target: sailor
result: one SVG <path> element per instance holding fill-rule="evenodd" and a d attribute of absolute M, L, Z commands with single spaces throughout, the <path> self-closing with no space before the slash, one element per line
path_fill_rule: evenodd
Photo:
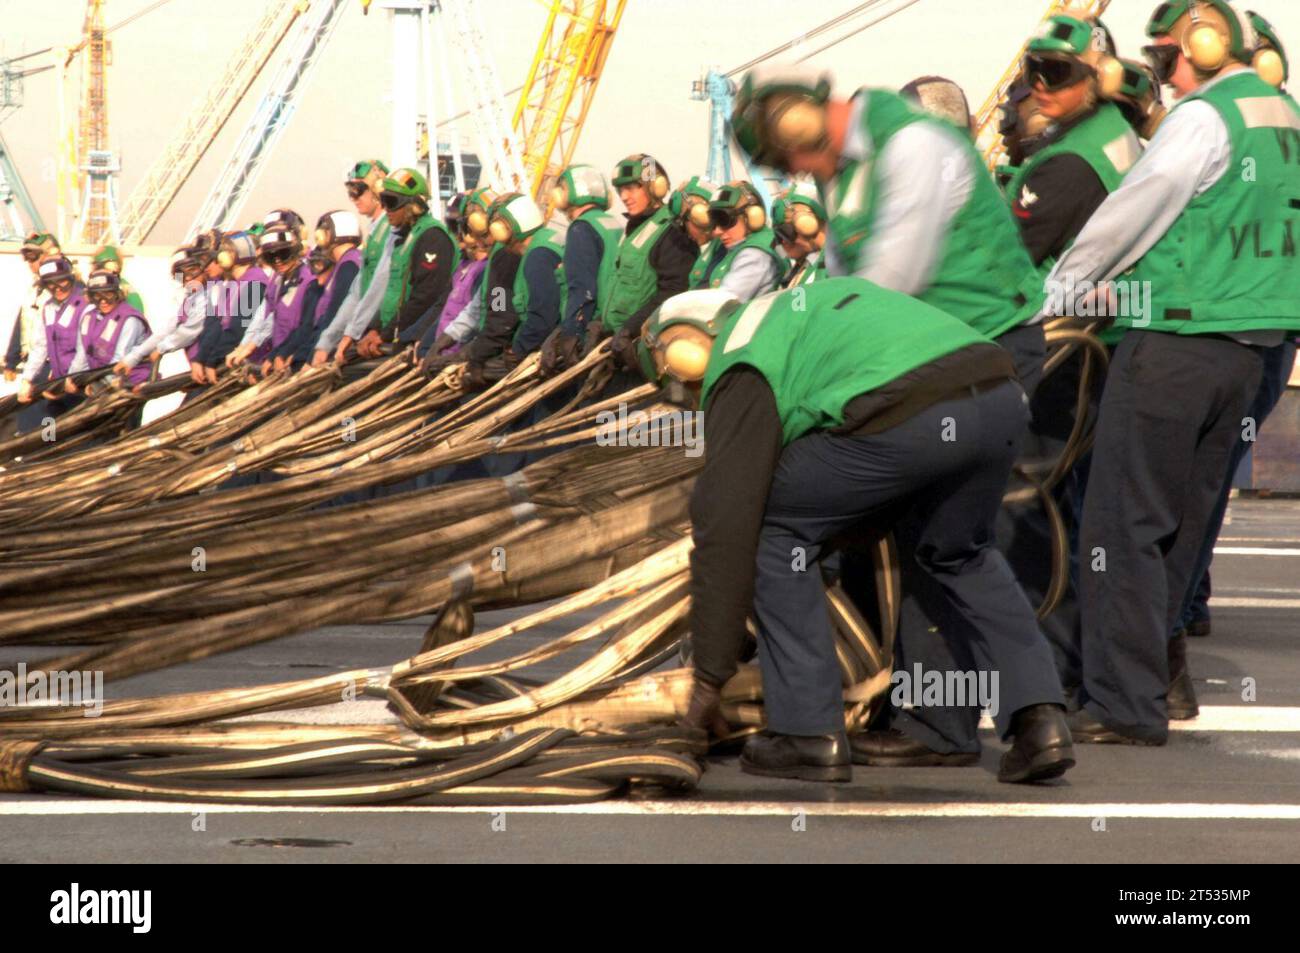
<path fill-rule="evenodd" d="M 674 221 L 696 244 L 698 248 L 697 257 L 712 240 L 712 229 L 708 215 L 708 206 L 717 185 L 700 176 L 693 176 L 673 191 L 668 201 L 668 207 Z"/>
<path fill-rule="evenodd" d="M 784 277 L 784 264 L 774 248 L 775 236 L 768 223 L 762 197 L 750 183 L 742 180 L 727 184 L 716 190 L 709 203 L 709 215 L 714 241 L 701 256 L 703 267 L 696 274 L 697 288 L 723 288 L 742 301 L 748 301 L 777 287 Z"/>
<path fill-rule="evenodd" d="M 1185 654 L 1185 636 L 1205 636 L 1210 634 L 1211 626 L 1208 602 L 1211 589 L 1209 569 L 1213 556 L 1213 551 L 1226 514 L 1233 476 L 1252 444 L 1244 440 L 1234 442 L 1228 468 L 1229 479 L 1225 480 L 1210 520 L 1210 525 L 1192 573 L 1192 580 L 1175 624 L 1175 636 L 1171 644 L 1171 670 L 1174 680 L 1171 686 L 1170 718 L 1196 714 L 1194 694 L 1189 697 L 1190 679 L 1181 679 L 1178 662 Z M 1257 432 L 1277 404 L 1285 390 L 1295 364 L 1295 344 L 1293 336 L 1281 344 L 1261 351 L 1264 367 L 1259 388 L 1246 415 Z M 1257 13 L 1247 12 L 1259 41 L 1252 66 L 1264 81 L 1284 92 L 1289 75 L 1289 64 L 1281 40 L 1270 22 Z M 1175 701 L 1183 703 L 1175 709 Z"/>
<path fill-rule="evenodd" d="M 654 157 L 644 153 L 634 153 L 617 162 L 611 181 L 624 207 L 626 222 L 614 267 L 610 290 L 599 316 L 600 327 L 587 339 L 592 343 L 598 335 L 611 335 L 610 349 L 617 366 L 635 374 L 637 367 L 636 344 L 644 321 L 665 299 L 688 289 L 688 276 L 699 252 L 698 245 L 674 219 L 665 203 L 672 187 L 667 171 Z M 619 387 L 617 379 L 611 386 Z"/>
<path fill-rule="evenodd" d="M 527 354 L 537 350 L 557 326 L 563 312 L 565 288 L 560 276 L 564 250 L 562 231 L 545 224 L 541 210 L 530 196 L 511 191 L 496 198 L 489 211 L 489 226 L 494 245 L 488 258 L 487 277 L 482 287 L 479 330 L 461 353 L 466 361 L 466 387 L 479 390 L 507 375 Z"/>
<path fill-rule="evenodd" d="M 304 302 L 304 318 L 295 334 L 282 346 L 276 366 L 302 366 L 311 362 L 313 353 L 319 350 L 319 338 L 333 321 L 363 265 L 363 257 L 360 247 L 363 240 L 360 221 L 352 211 L 335 210 L 324 214 L 317 221 L 314 235 L 315 243 L 306 263 L 318 289 L 310 302 Z"/>
<path fill-rule="evenodd" d="M 403 332 L 415 325 L 430 311 L 439 313 L 451 290 L 452 277 L 460 258 L 459 246 L 443 223 L 432 216 L 429 209 L 430 187 L 423 174 L 413 168 L 398 168 L 382 181 L 380 200 L 388 220 L 392 242 L 391 263 L 378 309 L 356 347 L 358 357 L 378 358 L 382 343 L 399 341 Z"/>
<path fill-rule="evenodd" d="M 484 300 L 481 290 L 486 277 L 488 255 L 493 243 L 488 230 L 488 211 L 495 197 L 488 189 L 477 189 L 456 195 L 448 204 L 446 223 L 456 236 L 461 250 L 461 260 L 453 276 L 452 288 L 436 324 L 424 338 L 428 342 L 423 364 L 426 373 L 435 374 L 453 360 L 461 347 L 476 334 L 480 323 L 480 306 Z"/>
<path fill-rule="evenodd" d="M 286 341 L 302 321 L 308 285 L 314 284 L 314 277 L 304 260 L 304 250 L 300 232 L 286 223 L 269 225 L 258 240 L 259 262 L 272 273 L 263 304 L 247 327 L 239 345 L 226 358 L 227 366 L 238 367 L 247 363 L 265 375 L 273 371 L 272 352 Z"/>
<path fill-rule="evenodd" d="M 321 364 L 332 358 L 342 364 L 348 350 L 364 333 L 373 315 L 378 312 L 391 261 L 392 246 L 388 221 L 379 198 L 384 178 L 388 175 L 389 168 L 379 159 L 359 160 L 345 176 L 345 187 L 348 197 L 357 213 L 367 224 L 368 231 L 363 248 L 361 271 L 345 296 L 334 318 L 320 336 L 311 363 Z"/>
<path fill-rule="evenodd" d="M 115 270 L 102 269 L 90 272 L 84 291 L 90 306 L 83 312 L 75 356 L 68 370 L 69 374 L 112 366 L 123 360 L 126 355 L 149 334 L 148 323 L 144 315 L 128 301 L 119 273 Z M 127 377 L 127 386 L 136 387 L 148 381 L 151 366 L 143 363 L 135 367 Z M 77 393 L 76 385 L 69 380 L 67 390 L 71 393 Z"/>
<path fill-rule="evenodd" d="M 899 89 L 900 95 L 925 112 L 946 120 L 959 129 L 969 134 L 973 134 L 974 122 L 965 93 L 958 84 L 946 78 L 937 76 L 924 76 L 911 81 Z"/>
<path fill-rule="evenodd" d="M 106 244 L 99 247 L 92 255 L 91 264 L 92 270 L 108 270 L 116 273 L 121 277 L 123 268 L 123 258 L 119 249 L 114 245 Z M 128 281 L 122 278 L 121 283 L 121 288 L 125 296 L 126 303 L 143 315 L 144 311 L 143 299 Z"/>
<path fill-rule="evenodd" d="M 34 232 L 26 237 L 21 248 L 21 255 L 28 266 L 33 279 L 31 292 L 28 299 L 19 309 L 13 319 L 13 323 L 6 337 L 0 337 L 6 344 L 6 351 L 0 358 L 6 380 L 13 380 L 30 351 L 31 343 L 38 335 L 42 335 L 41 324 L 41 310 L 50 293 L 39 279 L 39 265 L 46 259 L 61 253 L 56 238 L 48 233 Z"/>
<path fill-rule="evenodd" d="M 1045 346 L 1039 315 L 1041 280 L 1019 244 L 1009 211 L 968 136 L 948 122 L 913 108 L 903 97 L 887 89 L 861 88 L 849 100 L 832 97 L 830 76 L 798 66 L 753 69 L 742 80 L 731 122 L 737 143 L 755 162 L 795 175 L 812 175 L 829 218 L 825 256 L 828 275 L 856 275 L 927 302 L 1001 343 L 1012 355 L 1026 393 L 1032 394 L 1041 375 Z"/>
<path fill-rule="evenodd" d="M 1103 293 L 1116 302 L 1116 325 L 1127 329 L 1109 365 L 1084 504 L 1080 545 L 1083 665 L 1082 709 L 1071 718 L 1076 741 L 1163 745 L 1168 735 L 1171 632 L 1188 587 L 1247 412 L 1259 388 L 1265 353 L 1300 328 L 1300 277 L 1293 238 L 1299 183 L 1300 108 L 1251 68 L 1258 49 L 1252 24 L 1225 0 L 1171 0 L 1158 6 L 1146 28 L 1154 42 L 1144 50 L 1160 81 L 1172 85 L 1179 99 L 1124 182 L 1106 199 L 1058 262 L 1048 281 L 1050 310 L 1062 314 Z M 1123 279 L 1100 292 L 1094 283 Z"/>
<path fill-rule="evenodd" d="M 590 165 L 573 165 L 562 172 L 551 192 L 551 206 L 565 214 L 569 224 L 565 236 L 562 274 L 565 285 L 565 308 L 561 324 L 543 344 L 540 361 L 541 374 L 548 376 L 576 364 L 584 352 L 588 328 L 606 304 L 613 287 L 613 275 L 623 234 L 624 220 L 610 212 L 611 190 L 605 175 Z"/>
<path fill-rule="evenodd" d="M 826 237 L 826 213 L 817 197 L 806 190 L 796 188 L 785 191 L 773 204 L 772 216 L 775 237 L 790 264 L 782 286 L 787 288 L 808 284 L 826 275 L 822 253 Z"/>
<path fill-rule="evenodd" d="M 272 277 L 258 265 L 257 239 L 251 232 L 243 231 L 225 235 L 218 252 L 218 263 L 224 272 L 215 296 L 218 320 L 205 326 L 199 342 L 195 362 L 202 370 L 203 380 L 195 383 L 216 384 L 217 371 L 239 344 L 247 327 L 261 308 Z"/>
<path fill-rule="evenodd" d="M 70 260 L 59 254 L 40 262 L 37 278 L 49 296 L 40 309 L 43 333 L 33 337 L 21 377 L 17 398 L 22 405 L 32 403 L 40 386 L 67 376 L 77 351 L 82 314 L 90 306 L 84 295 L 84 288 Z M 47 402 L 43 410 L 44 415 L 56 416 L 79 402 L 79 398 L 64 396 L 65 392 L 61 389 L 42 393 Z M 25 417 L 19 424 L 19 430 L 26 431 L 35 421 Z"/>
<path fill-rule="evenodd" d="M 997 731 L 1014 742 L 1000 764 L 999 780 L 1019 783 L 1057 777 L 1074 763 L 1059 684 L 1032 610 L 991 539 L 992 522 L 1024 429 L 1024 398 L 1008 354 L 968 326 L 911 297 L 851 277 L 825 279 L 742 303 L 723 289 L 696 290 L 666 301 L 647 324 L 642 352 L 647 376 L 668 383 L 702 408 L 708 446 L 692 495 L 691 619 L 695 680 L 686 723 L 702 728 L 714 724 L 722 687 L 736 672 L 750 611 L 757 622 L 766 729 L 746 743 L 740 766 L 749 773 L 829 781 L 849 781 L 854 753 L 846 736 L 841 675 L 818 565 L 833 538 L 863 521 L 887 529 L 906 500 L 918 513 L 917 563 L 977 632 L 973 649 L 987 669 L 1000 671 Z M 943 439 L 954 427 L 961 439 Z"/>

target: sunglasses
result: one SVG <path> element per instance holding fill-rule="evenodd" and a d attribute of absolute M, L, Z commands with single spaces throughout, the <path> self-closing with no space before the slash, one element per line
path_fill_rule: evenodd
<path fill-rule="evenodd" d="M 1091 71 L 1087 65 L 1079 61 L 1035 56 L 1025 57 L 1024 66 L 1025 81 L 1032 87 L 1040 84 L 1048 91 L 1056 91 L 1073 85 L 1087 78 Z"/>
<path fill-rule="evenodd" d="M 740 218 L 741 214 L 740 210 L 730 209 L 709 209 L 709 221 L 711 226 L 725 231 L 730 229 L 736 225 Z"/>
<path fill-rule="evenodd" d="M 1177 67 L 1178 58 L 1180 53 L 1180 46 L 1172 44 L 1153 44 L 1142 47 L 1144 58 L 1153 71 L 1159 83 L 1166 84 L 1170 82 Z"/>
<path fill-rule="evenodd" d="M 369 190 L 369 186 L 365 182 L 359 181 L 349 181 L 344 184 L 349 198 L 354 200 L 358 199 Z"/>
<path fill-rule="evenodd" d="M 381 205 L 385 211 L 394 211 L 411 204 L 415 201 L 414 197 L 401 195 L 389 192 L 383 192 L 380 196 Z"/>

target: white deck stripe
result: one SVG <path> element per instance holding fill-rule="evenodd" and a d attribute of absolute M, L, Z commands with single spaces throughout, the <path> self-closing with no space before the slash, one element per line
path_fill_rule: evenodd
<path fill-rule="evenodd" d="M 1300 608 L 1300 599 L 1275 598 L 1231 597 L 1217 597 L 1211 596 L 1210 603 L 1211 607 L 1230 608 L 1252 608 L 1291 609 Z"/>
<path fill-rule="evenodd" d="M 0 816 L 135 815 L 160 814 L 336 814 L 340 813 L 511 814 L 551 814 L 620 816 L 791 817 L 797 812 L 819 817 L 997 818 L 1092 819 L 1096 817 L 1198 820 L 1300 820 L 1300 804 L 1197 803 L 1193 802 L 1140 803 L 1109 802 L 1062 804 L 1012 802 L 1000 803 L 959 801 L 924 803 L 892 802 L 821 803 L 676 800 L 640 801 L 616 800 L 576 805 L 484 807 L 413 806 L 303 807 L 154 802 L 52 798 L 34 798 L 15 801 L 0 800 Z"/>
<path fill-rule="evenodd" d="M 1199 717 L 1191 720 L 1170 722 L 1170 730 L 1184 732 L 1245 732 L 1300 733 L 1300 707 L 1262 706 L 1244 704 L 1239 706 L 1201 705 Z M 981 718 L 980 728 L 993 730 L 993 722 L 986 716 Z"/>
<path fill-rule="evenodd" d="M 1300 557 L 1300 548 L 1254 547 L 1216 547 L 1213 551 L 1215 555 L 1274 556 L 1281 556 Z"/>

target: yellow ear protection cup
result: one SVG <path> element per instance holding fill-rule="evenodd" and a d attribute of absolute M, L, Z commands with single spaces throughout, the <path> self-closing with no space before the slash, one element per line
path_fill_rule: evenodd
<path fill-rule="evenodd" d="M 1124 65 L 1116 58 L 1104 55 L 1095 67 L 1099 94 L 1104 100 L 1113 100 L 1122 93 L 1125 83 Z"/>
<path fill-rule="evenodd" d="M 472 235 L 482 236 L 488 232 L 489 222 L 487 212 L 480 208 L 476 208 L 468 213 L 465 218 L 466 226 Z"/>
<path fill-rule="evenodd" d="M 662 201 L 670 193 L 670 183 L 668 178 L 654 158 L 643 155 L 641 167 L 641 181 L 649 193 L 655 200 Z"/>
<path fill-rule="evenodd" d="M 513 230 L 507 221 L 502 218 L 495 218 L 490 222 L 488 231 L 494 241 L 504 245 L 509 243 L 513 235 Z"/>
<path fill-rule="evenodd" d="M 314 232 L 314 244 L 318 247 L 327 247 L 331 241 L 331 235 L 326 229 L 317 227 Z"/>
<path fill-rule="evenodd" d="M 237 263 L 233 251 L 228 248 L 223 248 L 218 252 L 217 261 L 221 269 L 229 271 Z"/>
<path fill-rule="evenodd" d="M 708 202 L 698 198 L 689 206 L 688 216 L 691 223 L 702 229 L 708 229 L 710 226 Z"/>
<path fill-rule="evenodd" d="M 1280 54 L 1275 50 L 1263 47 L 1254 57 L 1252 65 L 1263 81 L 1276 88 L 1280 88 L 1286 80 L 1286 67 Z"/>
<path fill-rule="evenodd" d="M 767 224 L 766 212 L 761 203 L 747 206 L 744 210 L 745 221 L 748 231 L 752 233 L 761 229 Z"/>
<path fill-rule="evenodd" d="M 824 105 L 806 97 L 790 94 L 772 96 L 768 103 L 766 122 L 768 137 L 774 146 L 780 151 L 815 150 L 824 146 L 827 140 L 826 110 Z"/>
<path fill-rule="evenodd" d="M 667 343 L 663 356 L 665 370 L 678 380 L 687 383 L 697 382 L 704 378 L 708 366 L 713 340 L 702 332 L 692 329 L 682 328 L 680 335 Z"/>
<path fill-rule="evenodd" d="M 1244 15 L 1225 0 L 1169 0 L 1156 9 L 1147 25 L 1147 34 L 1153 38 L 1164 35 L 1177 36 L 1176 29 L 1180 23 L 1184 23 L 1179 42 L 1182 53 L 1200 74 L 1213 74 L 1221 70 L 1232 58 L 1249 65 L 1255 55 L 1257 42 L 1254 27 Z"/>
<path fill-rule="evenodd" d="M 570 205 L 569 189 L 561 184 L 551 187 L 550 194 L 551 205 L 556 209 L 560 211 L 564 211 L 568 209 Z"/>
<path fill-rule="evenodd" d="M 793 214 L 792 223 L 796 234 L 806 239 L 811 239 L 817 235 L 822 226 L 816 214 L 806 206 L 795 204 L 791 206 Z"/>

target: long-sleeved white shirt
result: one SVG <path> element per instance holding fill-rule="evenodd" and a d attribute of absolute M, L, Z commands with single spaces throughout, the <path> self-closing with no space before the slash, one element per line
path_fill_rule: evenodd
<path fill-rule="evenodd" d="M 1133 266 L 1146 255 L 1181 217 L 1192 200 L 1214 187 L 1230 169 L 1233 149 L 1229 130 L 1216 110 L 1209 103 L 1199 100 L 1178 106 L 1169 113 L 1145 151 L 1118 188 L 1100 206 L 1046 279 L 1047 302 L 1046 313 L 1055 314 L 1070 310 L 1099 283 L 1110 280 Z M 1282 343 L 1283 332 L 1262 331 L 1228 335 L 1244 343 L 1266 345 Z M 1201 89 L 1210 89 L 1238 71 L 1209 80 Z M 1074 300 L 1066 303 L 1063 291 L 1076 288 Z"/>
<path fill-rule="evenodd" d="M 953 221 L 969 199 L 978 174 L 987 174 L 976 168 L 967 143 L 962 141 L 960 131 L 937 122 L 911 123 L 893 135 L 877 155 L 862 125 L 862 112 L 867 108 L 870 92 L 864 92 L 854 100 L 842 157 L 859 162 L 854 174 L 862 180 L 851 182 L 841 203 L 833 200 L 841 185 L 837 179 L 828 190 L 827 212 L 832 218 L 841 211 L 860 210 L 868 202 L 873 158 L 878 177 L 877 209 L 869 236 L 864 241 L 855 270 L 850 271 L 832 233 L 828 233 L 825 256 L 829 276 L 857 275 L 881 286 L 910 295 L 918 295 L 929 286 L 940 263 L 944 241 Z"/>
<path fill-rule="evenodd" d="M 750 247 L 738 252 L 728 271 L 719 284 L 720 289 L 728 291 L 741 301 L 746 302 L 773 289 L 780 275 L 780 267 L 777 261 L 770 255 L 758 248 Z"/>
<path fill-rule="evenodd" d="M 207 318 L 215 307 L 215 299 L 213 293 L 220 285 L 207 284 L 200 290 L 188 295 L 184 304 L 185 318 L 157 342 L 155 349 L 164 354 L 188 347 L 198 339 L 202 332 Z"/>
<path fill-rule="evenodd" d="M 461 311 L 446 327 L 443 332 L 449 336 L 459 344 L 464 344 L 474 337 L 478 330 L 481 314 L 481 296 L 477 293 L 472 295 L 466 305 Z"/>
<path fill-rule="evenodd" d="M 41 306 L 40 318 L 37 329 L 30 342 L 28 356 L 21 376 L 23 380 L 32 381 L 45 369 L 48 359 L 48 339 L 45 327 L 45 309 L 57 309 L 61 306 L 50 294 Z M 59 319 L 65 328 L 69 321 L 79 320 L 79 316 L 66 311 Z"/>
<path fill-rule="evenodd" d="M 391 226 L 386 235 L 382 251 L 369 285 L 363 295 L 360 290 L 361 282 L 359 278 L 351 283 L 348 292 L 330 324 L 321 334 L 316 345 L 318 350 L 333 351 L 344 336 L 357 340 L 363 336 L 379 307 L 387 286 L 396 237 Z M 372 228 L 377 220 L 377 216 L 372 222 Z"/>

